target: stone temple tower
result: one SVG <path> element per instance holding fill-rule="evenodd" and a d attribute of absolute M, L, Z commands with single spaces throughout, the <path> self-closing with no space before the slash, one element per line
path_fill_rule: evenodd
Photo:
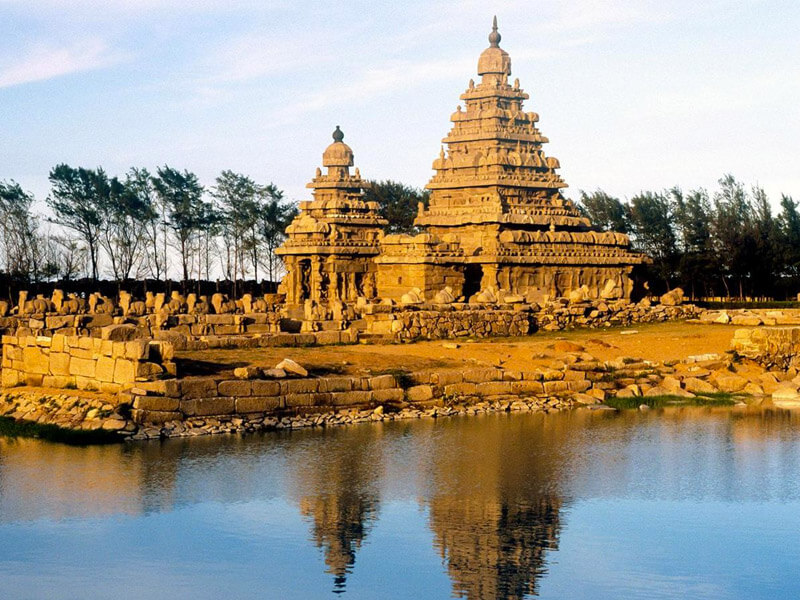
<path fill-rule="evenodd" d="M 548 139 L 537 129 L 538 114 L 524 111 L 523 102 L 529 98 L 516 79 L 510 84 L 511 59 L 500 46 L 501 38 L 495 17 L 488 45 L 478 60 L 479 83 L 470 80 L 468 88 L 460 97 L 463 102 L 451 116 L 453 125 L 433 166 L 435 174 L 426 187 L 432 191 L 428 207 L 421 206 L 415 223 L 426 233 L 420 236 L 385 236 L 378 261 L 378 295 L 391 297 L 418 286 L 427 300 L 431 298 L 447 284 L 455 295 L 467 299 L 481 290 L 492 289 L 530 298 L 562 296 L 585 285 L 589 296 L 630 297 L 632 285 L 630 272 L 647 257 L 631 251 L 628 237 L 621 233 L 593 231 L 590 223 L 560 191 L 568 186 L 557 172 L 559 161 L 543 152 Z"/>
<path fill-rule="evenodd" d="M 343 134 L 338 125 L 333 134 L 333 143 L 324 150 L 322 164 L 328 169 L 324 175 L 318 167 L 315 178 L 306 186 L 312 189 L 313 200 L 299 203 L 300 213 L 286 229 L 287 240 L 276 252 L 283 258 L 287 272 L 281 285 L 291 315 L 299 317 L 303 310 L 312 306 L 319 311 L 318 318 L 326 318 L 325 311 L 337 304 L 353 302 L 360 296 L 371 298 L 375 297 L 374 258 L 379 253 L 379 243 L 386 220 L 379 217 L 377 203 L 364 201 L 362 197 L 362 181 L 358 168 L 353 175 L 350 170 L 354 163 L 353 151 L 343 140 Z"/>

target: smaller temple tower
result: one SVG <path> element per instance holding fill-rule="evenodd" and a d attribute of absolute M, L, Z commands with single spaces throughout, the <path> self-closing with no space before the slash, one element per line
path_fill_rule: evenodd
<path fill-rule="evenodd" d="M 306 186 L 312 189 L 313 200 L 299 203 L 300 213 L 286 229 L 287 240 L 276 252 L 283 258 L 287 272 L 281 284 L 290 316 L 298 318 L 330 318 L 329 313 L 342 303 L 353 302 L 360 296 L 371 298 L 375 297 L 375 267 L 373 259 L 379 252 L 382 228 L 388 221 L 379 216 L 377 203 L 364 201 L 360 174 L 358 168 L 353 175 L 350 170 L 354 163 L 353 151 L 343 140 L 344 134 L 337 125 L 333 135 L 334 142 L 324 151 L 322 165 L 328 169 L 324 175 L 318 167 L 315 178 Z"/>

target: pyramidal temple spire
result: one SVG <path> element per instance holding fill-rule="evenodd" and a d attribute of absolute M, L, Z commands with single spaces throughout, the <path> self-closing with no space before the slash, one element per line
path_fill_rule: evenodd
<path fill-rule="evenodd" d="M 496 14 L 493 18 L 493 22 L 492 31 L 489 36 L 490 47 L 499 47 L 499 43 L 501 40 L 501 36 L 498 31 L 497 19 Z"/>

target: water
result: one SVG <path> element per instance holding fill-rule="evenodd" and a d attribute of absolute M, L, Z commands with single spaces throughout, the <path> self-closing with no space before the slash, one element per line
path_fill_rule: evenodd
<path fill-rule="evenodd" d="M 261 436 L 202 438 L 136 445 L 77 448 L 24 439 L 0 439 L 0 598 L 435 598 L 616 598 L 776 599 L 800 597 L 800 414 L 745 409 L 675 408 L 661 411 L 616 413 L 581 411 L 551 415 L 505 415 L 363 425 L 320 431 L 281 432 Z"/>

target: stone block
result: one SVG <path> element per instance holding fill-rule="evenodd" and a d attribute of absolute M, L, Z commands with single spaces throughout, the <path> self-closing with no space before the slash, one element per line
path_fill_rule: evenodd
<path fill-rule="evenodd" d="M 555 394 L 565 392 L 569 390 L 569 382 L 555 380 L 557 381 L 545 381 L 543 385 L 544 385 L 544 394 Z"/>
<path fill-rule="evenodd" d="M 136 362 L 136 376 L 137 380 L 150 380 L 155 378 L 164 373 L 164 369 L 161 365 L 151 362 Z"/>
<path fill-rule="evenodd" d="M 96 372 L 96 360 L 74 357 L 70 359 L 69 367 L 71 375 L 94 379 Z"/>
<path fill-rule="evenodd" d="M 19 377 L 19 372 L 15 370 L 7 368 L 3 368 L 0 374 L 0 382 L 2 385 L 2 387 L 12 387 L 17 386 L 20 380 Z M 4 336 L 5 338 L 10 336 Z"/>
<path fill-rule="evenodd" d="M 112 382 L 100 381 L 98 384 L 99 391 L 110 394 L 116 394 L 120 392 L 123 388 L 122 384 L 117 384 Z"/>
<path fill-rule="evenodd" d="M 166 396 L 176 398 L 180 397 L 180 382 L 176 379 L 164 379 L 154 381 L 137 383 L 136 387 L 141 389 L 149 395 L 155 395 Z"/>
<path fill-rule="evenodd" d="M 154 425 L 159 426 L 172 421 L 182 421 L 184 416 L 181 412 L 171 411 L 160 411 L 138 410 L 132 410 L 132 418 L 135 423 L 139 425 Z"/>
<path fill-rule="evenodd" d="M 471 369 L 465 369 L 463 372 L 463 381 L 469 383 L 480 383 L 500 380 L 502 377 L 502 371 L 491 368 L 475 368 Z"/>
<path fill-rule="evenodd" d="M 113 382 L 124 385 L 134 382 L 136 377 L 136 362 L 125 358 L 117 358 L 115 360 Z"/>
<path fill-rule="evenodd" d="M 432 386 L 428 385 L 419 385 L 417 386 L 413 386 L 407 389 L 406 392 L 407 397 L 410 402 L 423 402 L 432 399 L 434 395 Z"/>
<path fill-rule="evenodd" d="M 99 388 L 98 382 L 92 377 L 78 376 L 74 377 L 76 388 L 83 390 L 98 390 Z"/>
<path fill-rule="evenodd" d="M 161 411 L 178 411 L 181 402 L 176 398 L 172 398 L 160 396 L 134 396 L 133 408 L 142 410 Z"/>
<path fill-rule="evenodd" d="M 372 393 L 372 398 L 374 402 L 382 403 L 389 402 L 402 402 L 405 398 L 404 390 L 397 388 L 384 388 L 382 389 L 374 390 Z"/>
<path fill-rule="evenodd" d="M 134 360 L 144 360 L 148 358 L 149 350 L 149 345 L 148 340 L 133 340 L 124 342 L 125 346 L 125 357 Z"/>
<path fill-rule="evenodd" d="M 183 399 L 188 400 L 199 398 L 208 398 L 217 395 L 217 384 L 213 379 L 207 378 L 188 378 L 182 380 L 180 384 L 181 390 L 181 395 Z"/>
<path fill-rule="evenodd" d="M 208 416 L 225 415 L 233 413 L 235 408 L 235 399 L 228 397 L 208 397 L 206 398 L 198 398 L 187 400 L 180 400 L 180 409 L 182 413 L 188 416 Z"/>
<path fill-rule="evenodd" d="M 277 381 L 261 380 L 252 380 L 250 383 L 253 396 L 279 396 L 281 392 L 281 382 Z"/>
<path fill-rule="evenodd" d="M 95 376 L 98 381 L 113 382 L 114 378 L 115 366 L 116 360 L 113 358 L 105 356 L 101 356 L 97 361 L 96 365 Z"/>
<path fill-rule="evenodd" d="M 324 404 L 329 400 L 332 395 L 327 393 L 290 393 L 280 397 L 285 401 L 286 408 L 298 407 L 313 406 L 319 404 Z"/>
<path fill-rule="evenodd" d="M 444 386 L 464 382 L 464 375 L 461 371 L 453 370 L 446 370 L 433 373 L 432 372 L 430 380 L 433 385 Z"/>
<path fill-rule="evenodd" d="M 327 378 L 319 380 L 319 391 L 334 392 L 352 391 L 355 387 L 353 378 L 345 377 L 338 377 L 336 378 Z"/>
<path fill-rule="evenodd" d="M 572 380 L 566 381 L 568 391 L 575 392 L 584 392 L 592 387 L 592 382 L 583 378 L 582 380 Z"/>
<path fill-rule="evenodd" d="M 284 407 L 284 398 L 279 396 L 252 396 L 236 398 L 235 405 L 235 412 L 240 414 L 253 413 L 271 413 Z"/>
<path fill-rule="evenodd" d="M 218 384 L 218 392 L 220 396 L 245 397 L 251 395 L 251 385 L 249 381 L 243 380 L 230 380 L 226 381 L 223 381 Z"/>
<path fill-rule="evenodd" d="M 395 377 L 392 375 L 389 374 L 372 377 L 369 381 L 369 385 L 370 389 L 375 390 L 382 390 L 396 388 L 397 384 Z"/>
<path fill-rule="evenodd" d="M 511 393 L 516 394 L 533 394 L 540 395 L 544 393 L 544 387 L 541 381 L 537 381 L 524 380 L 522 381 L 512 382 Z"/>
<path fill-rule="evenodd" d="M 63 389 L 75 384 L 74 378 L 66 376 L 60 375 L 49 375 L 43 377 L 42 385 L 46 387 Z"/>
<path fill-rule="evenodd" d="M 45 375 L 49 373 L 49 357 L 40 347 L 25 347 L 23 350 L 23 357 L 24 369 L 27 373 L 31 373 Z"/>
<path fill-rule="evenodd" d="M 51 353 L 56 352 L 63 352 L 65 345 L 65 336 L 61 334 L 53 334 L 50 347 Z"/>
<path fill-rule="evenodd" d="M 289 379 L 281 382 L 281 394 L 296 394 L 313 393 L 319 391 L 319 379 Z"/>
<path fill-rule="evenodd" d="M 70 356 L 63 352 L 54 353 L 51 351 L 49 363 L 50 373 L 57 376 L 65 376 L 70 374 Z"/>
<path fill-rule="evenodd" d="M 476 395 L 477 391 L 477 384 L 473 383 L 466 382 L 462 383 L 457 383 L 444 386 L 444 394 L 448 396 L 463 396 Z"/>
<path fill-rule="evenodd" d="M 332 404 L 337 405 L 368 405 L 371 401 L 373 392 L 367 391 L 351 391 L 349 392 L 338 392 L 330 394 Z"/>
<path fill-rule="evenodd" d="M 477 394 L 481 396 L 489 396 L 505 394 L 510 394 L 512 390 L 512 382 L 506 382 L 500 381 L 498 382 L 486 382 L 477 384 Z"/>
<path fill-rule="evenodd" d="M 577 380 L 582 380 L 587 378 L 585 372 L 577 370 L 566 370 L 563 374 L 563 379 L 568 381 Z"/>

